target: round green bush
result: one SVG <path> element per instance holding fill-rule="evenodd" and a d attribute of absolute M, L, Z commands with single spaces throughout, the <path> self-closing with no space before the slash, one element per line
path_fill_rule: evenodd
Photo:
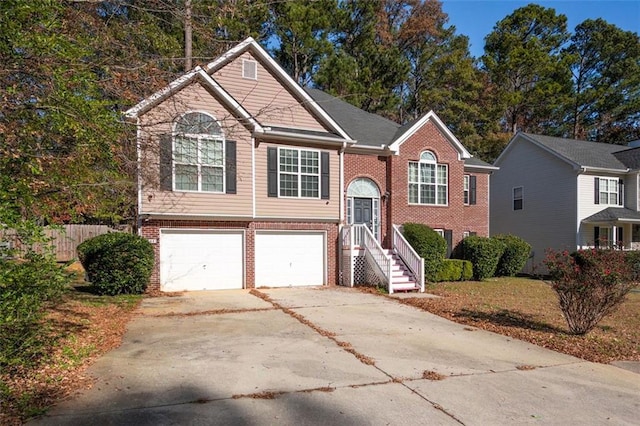
<path fill-rule="evenodd" d="M 531 252 L 531 246 L 521 238 L 514 235 L 497 235 L 492 238 L 500 241 L 505 244 L 505 249 L 499 261 L 496 272 L 496 276 L 514 276 L 522 270 L 526 263 Z"/>
<path fill-rule="evenodd" d="M 458 259 L 444 259 L 440 269 L 437 275 L 437 282 L 450 281 L 461 281 L 470 280 L 473 276 L 473 268 L 470 261 Z"/>
<path fill-rule="evenodd" d="M 403 226 L 403 235 L 407 241 L 413 248 L 424 260 L 425 276 L 425 280 L 433 282 L 437 280 L 437 276 L 443 262 L 446 257 L 447 249 L 447 245 L 446 241 L 442 236 L 426 225 L 417 223 L 405 223 Z"/>
<path fill-rule="evenodd" d="M 473 265 L 473 278 L 479 281 L 494 276 L 500 259 L 505 249 L 505 244 L 499 240 L 480 236 L 470 236 L 462 240 L 456 252 L 456 256 L 462 256 L 463 259 L 470 261 Z"/>
<path fill-rule="evenodd" d="M 79 245 L 77 249 L 79 259 L 87 274 L 88 279 L 99 294 L 115 295 L 120 294 L 141 294 L 146 290 L 154 264 L 154 253 L 153 246 L 145 239 L 139 236 L 126 233 L 116 232 L 97 236 L 86 241 Z"/>

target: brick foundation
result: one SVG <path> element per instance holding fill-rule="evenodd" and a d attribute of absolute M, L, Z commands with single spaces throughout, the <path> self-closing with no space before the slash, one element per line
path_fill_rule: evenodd
<path fill-rule="evenodd" d="M 305 231 L 325 231 L 327 244 L 327 285 L 334 286 L 338 283 L 338 225 L 334 223 L 300 222 L 269 222 L 182 220 L 164 220 L 152 219 L 143 223 L 141 229 L 141 236 L 154 241 L 155 264 L 147 291 L 160 290 L 160 267 L 159 263 L 161 247 L 161 229 L 192 229 L 215 230 L 232 229 L 245 231 L 245 288 L 255 288 L 255 232 L 262 230 Z"/>

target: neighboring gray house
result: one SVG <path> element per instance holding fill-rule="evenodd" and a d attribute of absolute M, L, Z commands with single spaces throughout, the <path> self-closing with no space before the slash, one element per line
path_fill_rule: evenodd
<path fill-rule="evenodd" d="M 491 181 L 490 201 L 491 205 L 490 226 L 491 234 L 512 234 L 521 237 L 532 245 L 532 256 L 525 269 L 526 272 L 545 272 L 542 264 L 547 248 L 573 250 L 590 247 L 614 246 L 626 249 L 640 249 L 640 206 L 639 202 L 640 148 L 536 135 L 518 132 L 512 139 L 494 164 L 500 168 L 493 173 Z"/>

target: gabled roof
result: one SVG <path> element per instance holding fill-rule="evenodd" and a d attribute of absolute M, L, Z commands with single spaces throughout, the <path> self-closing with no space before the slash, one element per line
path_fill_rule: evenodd
<path fill-rule="evenodd" d="M 170 85 L 150 96 L 125 112 L 125 117 L 132 119 L 141 116 L 155 106 L 193 82 L 198 82 L 229 109 L 248 127 L 256 131 L 261 131 L 263 127 L 246 110 L 199 66 L 172 82 Z"/>
<path fill-rule="evenodd" d="M 585 141 L 580 140 L 546 136 L 519 132 L 511 140 L 505 149 L 494 163 L 498 166 L 502 161 L 507 153 L 518 140 L 525 140 L 532 143 L 573 166 L 575 168 L 588 168 L 600 170 L 606 170 L 614 172 L 627 172 L 630 168 L 622 162 L 614 153 L 624 151 L 626 147 L 618 145 Z"/>
<path fill-rule="evenodd" d="M 393 152 L 399 152 L 400 146 L 415 133 L 426 123 L 430 121 L 434 123 L 446 138 L 458 152 L 459 159 L 467 159 L 472 157 L 468 151 L 448 128 L 440 119 L 433 110 L 432 110 L 412 122 L 408 123 L 402 127 L 396 135 L 395 139 L 389 147 Z"/>
<path fill-rule="evenodd" d="M 174 81 L 168 86 L 142 101 L 124 113 L 127 118 L 136 118 L 142 115 L 161 102 L 198 79 L 204 80 L 208 85 L 213 86 L 212 82 L 216 85 L 215 79 L 211 78 L 211 74 L 246 52 L 250 52 L 261 64 L 275 75 L 278 80 L 294 94 L 311 114 L 317 118 L 333 132 L 348 140 L 350 139 L 348 135 L 337 123 L 334 119 L 321 108 L 316 103 L 271 57 L 253 38 L 249 37 L 204 67 L 197 67 Z M 232 106 L 233 103 L 239 105 L 238 101 L 223 98 L 227 106 Z M 206 81 L 206 75 L 210 81 Z M 232 98 L 227 94 L 227 98 Z"/>
<path fill-rule="evenodd" d="M 640 147 L 628 148 L 617 146 L 618 148 L 623 150 L 618 151 L 613 154 L 616 158 L 626 166 L 632 169 L 640 170 Z"/>
<path fill-rule="evenodd" d="M 324 110 L 354 139 L 358 141 L 356 146 L 365 146 L 370 147 L 383 148 L 387 146 L 394 140 L 394 136 L 400 126 L 394 122 L 378 115 L 367 112 L 339 98 L 330 95 L 320 90 L 307 87 L 306 91 L 315 101 Z"/>

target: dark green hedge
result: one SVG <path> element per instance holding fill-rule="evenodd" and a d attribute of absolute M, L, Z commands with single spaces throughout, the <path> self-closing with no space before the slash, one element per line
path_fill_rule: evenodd
<path fill-rule="evenodd" d="M 405 238 L 417 253 L 424 259 L 425 275 L 425 280 L 433 282 L 437 280 L 437 275 L 446 256 L 447 250 L 447 244 L 445 239 L 431 228 L 423 224 L 415 223 L 405 223 L 403 226 L 403 234 Z"/>
<path fill-rule="evenodd" d="M 505 244 L 505 249 L 499 261 L 496 272 L 496 276 L 514 276 L 522 270 L 528 260 L 531 250 L 531 246 L 521 238 L 514 235 L 497 235 L 492 238 L 500 241 Z"/>
<path fill-rule="evenodd" d="M 473 267 L 472 263 L 466 260 L 456 259 L 444 259 L 440 269 L 437 275 L 437 282 L 450 281 L 465 281 L 473 278 Z"/>
<path fill-rule="evenodd" d="M 146 239 L 132 234 L 116 232 L 102 235 L 92 238 L 79 245 L 77 249 L 79 258 L 87 274 L 89 280 L 98 293 L 111 295 L 122 294 L 141 294 L 146 290 L 154 264 L 154 251 L 152 246 Z"/>
<path fill-rule="evenodd" d="M 505 244 L 499 240 L 485 237 L 475 236 L 470 236 L 461 241 L 455 252 L 456 256 L 469 261 L 473 264 L 473 278 L 478 281 L 494 276 L 500 259 L 505 249 Z"/>

